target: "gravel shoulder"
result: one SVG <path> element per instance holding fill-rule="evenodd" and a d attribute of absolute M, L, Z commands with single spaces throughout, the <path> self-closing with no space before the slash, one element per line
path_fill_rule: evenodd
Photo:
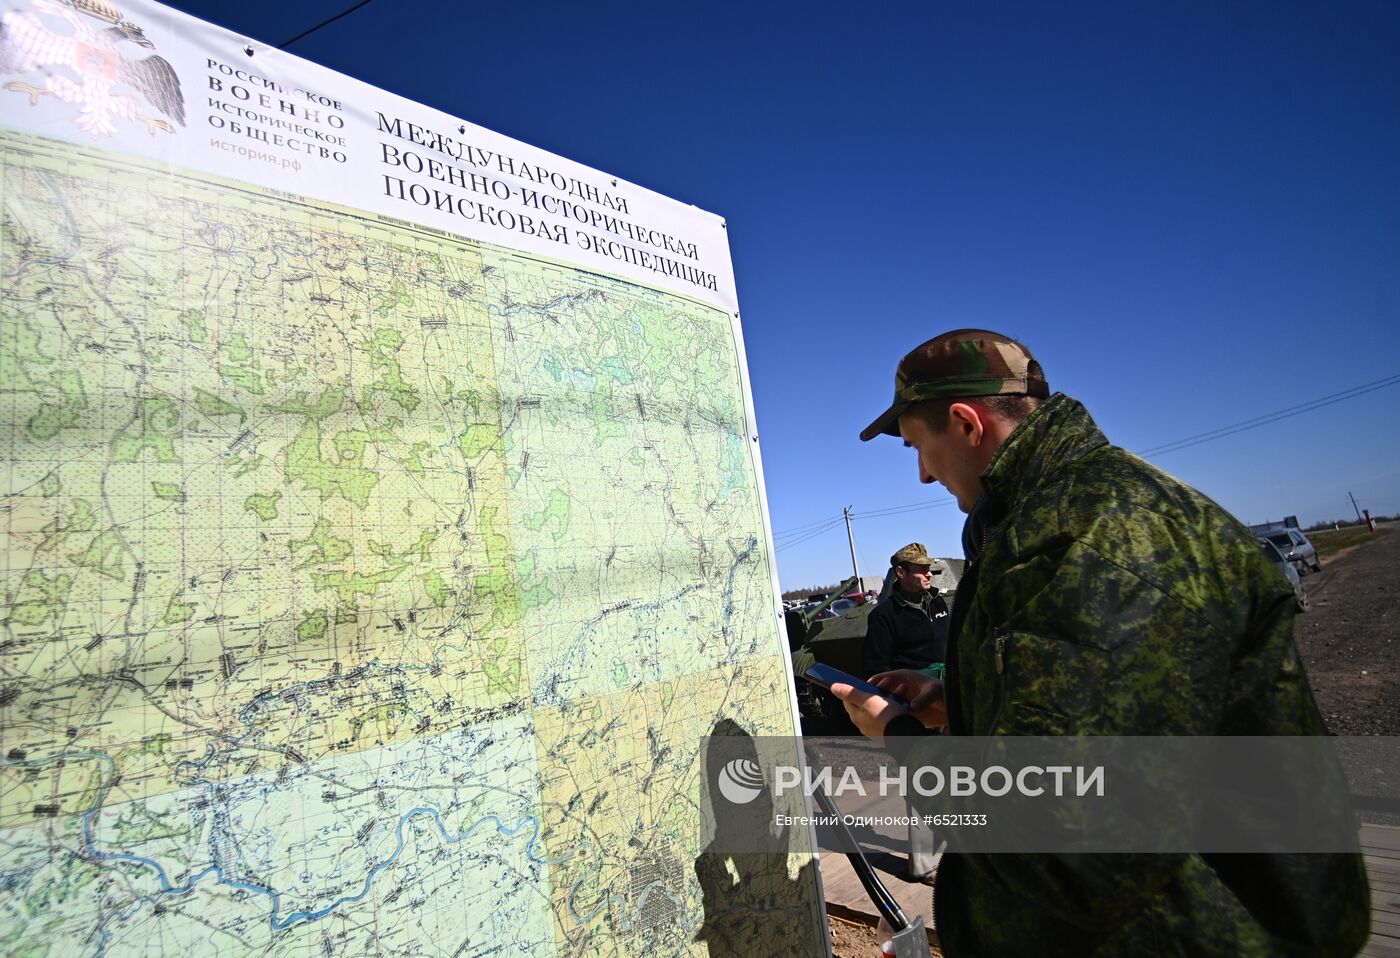
<path fill-rule="evenodd" d="M 1393 525 L 1381 526 L 1371 540 L 1324 560 L 1324 569 L 1303 579 L 1312 609 L 1296 618 L 1295 637 L 1320 709 L 1330 731 L 1338 735 L 1400 735 L 1400 531 Z"/>

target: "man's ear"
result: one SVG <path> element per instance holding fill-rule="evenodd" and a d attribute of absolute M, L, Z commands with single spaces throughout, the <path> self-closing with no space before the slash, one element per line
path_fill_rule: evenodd
<path fill-rule="evenodd" d="M 948 409 L 950 425 L 958 435 L 964 438 L 969 446 L 974 447 L 980 446 L 985 432 L 985 425 L 982 412 L 975 406 L 962 402 L 954 402 Z"/>

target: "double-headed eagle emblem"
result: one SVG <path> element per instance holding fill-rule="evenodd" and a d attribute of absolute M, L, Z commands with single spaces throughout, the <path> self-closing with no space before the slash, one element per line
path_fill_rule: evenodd
<path fill-rule="evenodd" d="M 155 47 L 139 26 L 123 19 L 120 11 L 108 0 L 34 0 L 29 10 L 9 11 L 0 16 L 0 76 L 45 73 L 42 86 L 19 78 L 5 83 L 4 90 L 26 95 L 32 107 L 45 95 L 77 106 L 76 126 L 96 139 L 117 133 L 116 118 L 144 122 L 152 136 L 159 130 L 172 133 L 175 129 L 161 115 L 183 126 L 186 114 L 179 79 L 171 65 L 162 56 L 125 57 L 126 43 L 151 51 Z M 150 116 L 134 97 L 115 90 L 120 84 L 135 89 L 161 116 Z M 54 32 L 36 13 L 59 17 L 71 27 L 71 33 Z"/>

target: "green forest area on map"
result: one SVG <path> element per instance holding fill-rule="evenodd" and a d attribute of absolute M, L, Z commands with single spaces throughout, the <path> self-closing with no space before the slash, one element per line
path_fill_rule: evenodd
<path fill-rule="evenodd" d="M 723 719 L 750 735 L 793 735 L 790 688 L 734 330 L 725 311 L 583 270 L 333 206 L 18 134 L 0 132 L 0 374 L 6 546 L 0 648 L 0 950 L 7 954 L 366 954 L 481 953 L 502 941 L 530 955 L 712 954 L 719 932 L 703 891 L 701 740 Z M 723 933 L 769 936 L 780 919 L 807 955 L 825 941 L 810 859 L 796 856 L 752 877 L 747 891 L 772 907 L 748 909 Z"/>

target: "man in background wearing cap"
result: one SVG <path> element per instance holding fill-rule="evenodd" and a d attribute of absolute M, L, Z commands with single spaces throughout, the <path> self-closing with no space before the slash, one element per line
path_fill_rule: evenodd
<path fill-rule="evenodd" d="M 932 561 L 923 544 L 915 542 L 902 547 L 889 558 L 896 579 L 888 597 L 877 605 L 867 618 L 867 633 L 862 652 L 863 672 L 866 677 L 899 669 L 923 670 L 940 677 L 944 666 L 948 616 L 947 605 L 933 588 Z M 938 861 L 936 840 L 932 831 L 917 821 L 919 816 L 911 805 L 907 880 L 930 884 Z"/>
<path fill-rule="evenodd" d="M 961 735 L 1325 735 L 1292 635 L 1293 596 L 1286 582 L 1264 560 L 1250 532 L 1209 498 L 1107 441 L 1080 402 L 1050 391 L 1040 365 L 1023 345 L 1001 334 L 965 328 L 940 335 L 907 354 L 897 368 L 894 402 L 860 436 L 897 435 L 916 451 L 920 482 L 942 484 L 968 515 L 962 539 L 969 564 L 959 584 L 948 635 L 946 685 L 917 672 L 900 671 L 878 683 L 910 701 L 912 710 L 841 685 L 834 687 L 858 726 L 906 764 L 914 764 L 920 735 L 939 725 Z M 1116 856 L 987 855 L 970 853 L 945 856 L 937 875 L 935 922 L 948 956 L 1270 955 L 1349 956 L 1367 937 L 1370 903 L 1360 854 Z"/>

